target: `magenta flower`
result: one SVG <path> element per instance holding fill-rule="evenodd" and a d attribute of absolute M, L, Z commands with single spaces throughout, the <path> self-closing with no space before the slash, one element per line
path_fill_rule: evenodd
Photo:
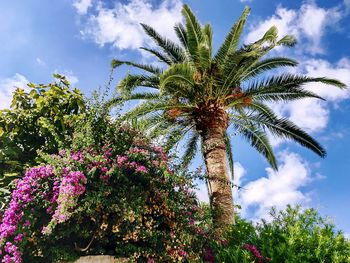
<path fill-rule="evenodd" d="M 57 223 L 61 223 L 67 221 L 73 213 L 73 209 L 76 207 L 79 196 L 85 192 L 85 184 L 87 183 L 87 179 L 83 173 L 79 171 L 73 171 L 64 176 L 59 187 L 59 192 L 57 202 L 58 205 L 48 226 L 43 229 L 43 234 L 50 234 L 52 230 L 57 224 Z"/>
<path fill-rule="evenodd" d="M 22 241 L 24 235 L 16 233 L 21 225 L 28 228 L 31 226 L 30 222 L 27 220 L 23 222 L 24 211 L 34 198 L 36 193 L 40 191 L 40 186 L 39 181 L 52 177 L 54 177 L 53 168 L 50 166 L 43 166 L 41 167 L 33 168 L 28 170 L 23 178 L 17 181 L 15 190 L 13 191 L 11 200 L 8 207 L 4 213 L 0 227 L 0 244 L 7 240 L 13 240 L 13 242 L 18 243 Z M 0 247 L 0 251 L 3 256 L 2 262 L 9 263 L 22 263 L 21 254 L 17 246 L 11 242 L 7 242 L 2 246 Z"/>
<path fill-rule="evenodd" d="M 128 157 L 126 156 L 117 156 L 117 164 L 120 166 L 127 162 L 128 161 Z"/>
<path fill-rule="evenodd" d="M 142 166 L 138 166 L 135 171 L 137 172 L 146 173 L 148 172 L 146 168 L 147 167 L 140 165 Z"/>
<path fill-rule="evenodd" d="M 207 248 L 204 253 L 203 258 L 204 261 L 211 263 L 213 263 L 215 259 L 214 253 L 212 249 L 211 248 Z"/>

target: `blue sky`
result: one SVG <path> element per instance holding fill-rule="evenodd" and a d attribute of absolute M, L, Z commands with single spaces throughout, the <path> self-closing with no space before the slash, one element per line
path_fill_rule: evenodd
<path fill-rule="evenodd" d="M 285 55 L 298 60 L 300 64 L 294 72 L 316 76 L 325 76 L 337 78 L 350 86 L 350 0 L 291 1 L 263 0 L 222 0 L 218 1 L 200 0 L 131 0 L 115 1 L 81 0 L 24 1 L 14 0 L 0 2 L 0 108 L 8 107 L 14 86 L 24 86 L 26 82 L 46 83 L 52 80 L 51 74 L 56 72 L 67 75 L 73 84 L 89 96 L 93 90 L 103 87 L 108 79 L 111 59 L 115 57 L 146 62 L 153 62 L 151 58 L 137 50 L 140 45 L 152 45 L 140 28 L 138 23 L 143 22 L 151 25 L 168 38 L 174 38 L 172 27 L 175 22 L 181 21 L 180 9 L 183 3 L 188 3 L 203 23 L 211 22 L 214 32 L 214 43 L 217 48 L 232 24 L 241 13 L 245 5 L 251 6 L 252 10 L 243 39 L 246 43 L 257 39 L 273 24 L 279 28 L 280 36 L 293 33 L 300 42 L 294 49 L 278 49 L 275 55 Z M 349 213 L 347 205 L 350 200 L 349 188 L 350 180 L 348 173 L 350 169 L 350 160 L 348 150 L 350 146 L 350 106 L 349 102 L 350 90 L 342 91 L 316 84 L 306 87 L 317 92 L 327 99 L 327 102 L 308 100 L 272 106 L 279 115 L 289 118 L 317 138 L 327 148 L 328 156 L 324 159 L 320 159 L 312 153 L 294 144 L 273 139 L 274 147 L 281 167 L 277 173 L 268 168 L 268 164 L 241 139 L 233 137 L 233 146 L 236 164 L 235 182 L 244 187 L 239 193 L 235 193 L 236 201 L 242 205 L 244 216 L 254 219 L 266 216 L 269 207 L 274 206 L 282 208 L 289 203 L 315 207 L 323 214 L 332 217 L 339 228 L 350 234 Z M 115 73 L 114 85 L 129 69 L 122 68 Z M 198 193 L 205 200 L 205 188 L 202 186 Z"/>

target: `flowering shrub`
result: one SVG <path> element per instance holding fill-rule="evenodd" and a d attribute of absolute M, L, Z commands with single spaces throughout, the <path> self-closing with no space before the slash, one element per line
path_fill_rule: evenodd
<path fill-rule="evenodd" d="M 14 262 L 17 263 L 21 262 L 21 253 L 17 244 L 22 242 L 25 237 L 30 237 L 30 228 L 32 225 L 30 218 L 30 214 L 34 208 L 33 209 L 32 203 L 42 201 L 42 199 L 47 197 L 41 186 L 42 182 L 48 183 L 53 180 L 54 173 L 52 166 L 44 166 L 42 167 L 30 169 L 22 179 L 18 181 L 15 191 L 14 191 L 8 208 L 4 213 L 0 227 L 0 243 L 2 247 L 0 252 L 3 258 L 1 262 L 8 263 Z"/>
<path fill-rule="evenodd" d="M 90 254 L 106 254 L 133 258 L 141 262 L 160 262 L 199 261 L 202 245 L 208 235 L 208 227 L 202 219 L 204 213 L 198 205 L 193 193 L 191 181 L 188 175 L 173 173 L 176 167 L 168 162 L 168 158 L 161 148 L 153 145 L 132 130 L 124 127 L 115 132 L 107 134 L 104 142 L 98 146 L 92 145 L 60 151 L 57 155 L 44 156 L 45 165 L 28 170 L 23 179 L 18 180 L 9 205 L 3 216 L 0 227 L 0 249 L 3 263 L 34 262 L 54 262 L 58 260 L 72 260 L 80 256 Z"/>

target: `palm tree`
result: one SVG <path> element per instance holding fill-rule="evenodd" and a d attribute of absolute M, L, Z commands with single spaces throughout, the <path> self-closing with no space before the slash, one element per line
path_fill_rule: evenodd
<path fill-rule="evenodd" d="M 229 133 L 233 132 L 242 136 L 260 153 L 265 157 L 273 168 L 277 170 L 277 163 L 268 139 L 267 131 L 276 136 L 293 140 L 324 158 L 326 152 L 319 143 L 294 124 L 286 119 L 277 117 L 266 103 L 295 100 L 305 98 L 323 98 L 303 88 L 304 83 L 319 82 L 343 88 L 344 84 L 336 80 L 322 77 L 314 78 L 286 73 L 266 76 L 261 75 L 271 70 L 287 66 L 296 66 L 297 62 L 289 58 L 267 56 L 271 50 L 278 46 L 293 47 L 296 42 L 295 37 L 288 35 L 278 40 L 277 27 L 271 27 L 262 38 L 251 44 L 240 45 L 240 39 L 250 8 L 245 8 L 241 16 L 231 29 L 218 51 L 213 54 L 212 30 L 209 24 L 202 26 L 198 21 L 188 6 L 184 5 L 182 11 L 185 24 L 176 24 L 175 29 L 179 42 L 176 43 L 159 35 L 152 27 L 142 24 L 143 29 L 154 41 L 158 48 L 141 48 L 157 58 L 165 66 L 158 66 L 135 63 L 127 61 L 113 60 L 112 65 L 115 68 L 124 64 L 143 70 L 141 74 L 129 74 L 121 80 L 117 87 L 120 95 L 110 101 L 109 106 L 132 100 L 143 101 L 122 116 L 123 120 L 137 118 L 152 136 L 166 138 L 166 148 L 170 149 L 184 138 L 186 147 L 183 160 L 184 166 L 188 165 L 197 151 L 200 141 L 206 168 L 207 182 L 213 214 L 214 233 L 219 234 L 234 222 L 234 208 L 232 194 L 232 185 L 229 174 L 229 166 L 233 173 L 233 163 Z"/>

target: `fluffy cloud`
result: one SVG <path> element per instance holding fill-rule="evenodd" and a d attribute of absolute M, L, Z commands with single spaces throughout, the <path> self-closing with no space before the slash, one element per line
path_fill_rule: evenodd
<path fill-rule="evenodd" d="M 78 13 L 78 14 L 83 15 L 85 15 L 88 11 L 88 10 L 92 5 L 92 0 L 75 0 L 73 4 L 73 5 L 76 9 Z"/>
<path fill-rule="evenodd" d="M 23 75 L 16 73 L 12 78 L 8 78 L 1 80 L 0 81 L 0 109 L 2 109 L 9 108 L 11 103 L 12 98 L 12 94 L 16 89 L 17 88 L 24 88 L 28 87 L 26 85 L 29 81 Z"/>
<path fill-rule="evenodd" d="M 297 154 L 292 152 L 283 151 L 278 153 L 279 165 L 279 170 L 276 172 L 270 168 L 266 168 L 266 175 L 256 180 L 244 184 L 244 178 L 247 172 L 245 168 L 238 162 L 235 163 L 235 171 L 234 184 L 243 187 L 239 191 L 234 187 L 234 203 L 242 205 L 242 215 L 254 219 L 267 218 L 269 210 L 273 207 L 280 209 L 284 208 L 288 204 L 294 205 L 297 204 L 308 204 L 310 201 L 310 193 L 305 193 L 300 189 L 317 178 L 323 178 L 320 176 L 313 177 L 311 174 L 310 165 Z M 209 202 L 206 185 L 202 184 L 196 192 L 198 199 L 204 202 Z"/>
<path fill-rule="evenodd" d="M 303 49 L 313 54 L 322 53 L 324 52 L 321 43 L 321 39 L 327 28 L 333 26 L 341 19 L 343 14 L 338 6 L 333 8 L 328 9 L 322 8 L 317 6 L 314 1 L 309 1 L 303 4 L 298 10 L 285 8 L 281 6 L 278 7 L 275 14 L 264 21 L 260 21 L 255 25 L 247 36 L 246 41 L 249 42 L 253 42 L 262 37 L 265 32 L 273 25 L 277 26 L 280 36 L 291 34 L 304 42 Z"/>
<path fill-rule="evenodd" d="M 251 217 L 256 218 L 266 217 L 271 207 L 275 207 L 278 209 L 284 208 L 288 204 L 305 204 L 310 201 L 308 193 L 304 193 L 299 189 L 308 184 L 312 179 L 308 163 L 302 160 L 298 154 L 285 151 L 278 154 L 280 162 L 279 171 L 275 171 L 270 168 L 266 168 L 267 175 L 254 181 L 248 183 L 243 186 L 244 189 L 239 192 L 239 201 L 243 208 L 243 215 L 246 214 L 248 209 L 253 208 L 257 208 L 253 213 Z"/>
<path fill-rule="evenodd" d="M 119 49 L 137 49 L 141 46 L 143 46 L 150 41 L 141 28 L 140 23 L 145 23 L 155 28 L 162 35 L 175 40 L 175 34 L 173 28 L 174 24 L 181 21 L 182 17 L 181 14 L 182 2 L 179 0 L 166 0 L 161 2 L 159 6 L 155 6 L 146 0 L 132 0 L 126 4 L 117 3 L 113 8 L 107 8 L 100 2 L 96 8 L 96 14 L 89 16 L 87 26 L 83 31 L 83 34 L 91 38 L 98 44 L 102 46 L 106 44 L 110 44 Z"/>

